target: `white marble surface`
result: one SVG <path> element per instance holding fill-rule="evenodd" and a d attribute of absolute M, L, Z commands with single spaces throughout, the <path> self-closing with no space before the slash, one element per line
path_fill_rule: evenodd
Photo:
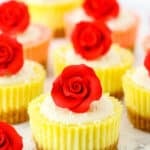
<path fill-rule="evenodd" d="M 150 133 L 143 132 L 139 130 L 133 128 L 131 124 L 128 120 L 127 117 L 125 109 L 124 111 L 121 126 L 120 132 L 120 136 L 118 149 L 121 150 L 150 150 Z M 149 25 L 150 26 L 148 19 L 150 15 L 150 1 L 148 0 L 120 0 L 121 4 L 124 6 L 134 10 L 141 16 L 141 20 L 142 22 L 140 27 L 139 36 L 138 36 L 136 48 L 135 53 L 136 62 L 135 65 L 138 65 L 142 63 L 143 61 L 143 57 L 144 55 L 142 45 L 142 41 L 143 37 L 150 31 Z M 24 150 L 35 150 L 34 141 L 33 143 L 30 129 L 28 122 L 27 123 L 19 124 L 20 125 L 15 125 L 15 127 L 21 135 L 23 138 L 24 146 Z M 46 84 L 46 89 L 49 89 L 51 82 L 50 78 L 47 79 Z M 51 66 L 47 69 L 51 70 Z M 51 71 L 48 72 L 51 73 Z M 148 29 L 149 27 L 149 31 Z"/>

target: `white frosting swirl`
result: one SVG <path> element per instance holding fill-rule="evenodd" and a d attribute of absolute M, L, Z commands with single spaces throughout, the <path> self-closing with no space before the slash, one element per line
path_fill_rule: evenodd
<path fill-rule="evenodd" d="M 18 41 L 22 43 L 23 44 L 29 43 L 33 43 L 37 41 L 37 39 L 40 39 L 41 37 L 41 33 L 42 35 L 41 30 L 39 30 L 38 26 L 34 25 L 30 25 L 27 29 L 26 31 L 21 34 L 18 34 L 17 37 Z"/>
<path fill-rule="evenodd" d="M 107 22 L 109 23 L 107 23 L 110 28 L 110 29 L 115 30 L 124 30 L 129 27 L 134 23 L 135 19 L 131 12 L 126 10 L 121 10 L 118 16 L 118 17 L 115 18 L 109 21 Z M 71 22 L 72 23 L 75 25 L 77 23 L 81 21 L 85 21 L 92 20 L 92 18 L 86 15 L 86 14 L 83 9 L 79 8 L 81 9 L 77 9 L 73 11 L 65 16 L 65 20 L 69 23 Z"/>
<path fill-rule="evenodd" d="M 142 67 L 137 67 L 134 72 L 131 76 L 131 78 L 136 84 L 149 90 L 150 90 L 150 76 L 148 72 L 144 66 L 140 66 Z"/>
<path fill-rule="evenodd" d="M 42 103 L 40 107 L 40 111 L 45 117 L 51 121 L 62 122 L 60 123 L 71 124 L 77 124 L 93 122 L 101 121 L 106 118 L 113 114 L 114 113 L 114 109 L 113 104 L 109 96 L 107 95 L 103 95 L 100 99 L 100 100 L 92 102 L 91 106 L 90 107 L 89 111 L 88 111 L 84 113 L 75 113 L 67 109 L 62 108 L 55 105 L 55 104 L 50 96 L 47 96 L 43 102 Z"/>
<path fill-rule="evenodd" d="M 7 76 L 3 76 L 1 77 L 0 75 L 0 85 L 8 85 L 22 83 L 27 83 L 31 81 L 32 79 L 36 79 L 39 75 L 36 73 L 35 68 L 35 62 L 31 61 L 25 61 L 23 66 L 19 72 L 13 75 Z"/>
<path fill-rule="evenodd" d="M 67 20 L 70 24 L 70 22 L 74 24 L 75 24 L 81 21 L 85 21 L 89 20 L 89 21 L 93 19 L 87 15 L 84 11 L 83 9 L 79 8 L 77 9 L 76 9 L 66 14 L 65 16 L 66 22 Z"/>
<path fill-rule="evenodd" d="M 129 27 L 134 24 L 135 20 L 135 18 L 131 12 L 126 10 L 127 11 L 123 10 L 121 11 L 120 12 L 118 16 L 116 16 L 118 17 L 111 20 L 107 22 L 109 23 L 107 23 L 110 29 L 112 29 L 112 31 L 117 30 L 125 30 Z"/>
<path fill-rule="evenodd" d="M 123 64 L 121 63 L 125 61 L 123 60 L 124 56 L 124 52 L 125 50 L 116 45 L 112 45 L 109 51 L 104 55 L 99 58 L 94 60 L 90 60 L 90 61 L 83 58 L 72 49 L 73 50 L 68 50 L 65 55 L 65 56 L 62 53 L 62 57 L 66 57 L 65 58 L 67 64 L 85 64 L 91 67 L 98 68 L 104 68 L 112 66 L 115 66 L 119 64 Z"/>

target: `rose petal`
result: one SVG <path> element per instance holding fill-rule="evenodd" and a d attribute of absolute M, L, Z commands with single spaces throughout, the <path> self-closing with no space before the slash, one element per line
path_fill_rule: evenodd
<path fill-rule="evenodd" d="M 88 90 L 87 86 L 88 88 L 88 83 L 87 81 L 82 78 L 84 77 L 76 76 L 75 77 L 69 78 L 63 85 L 63 89 L 64 95 L 69 97 L 75 99 L 75 98 L 82 99 L 87 95 L 88 95 Z"/>
<path fill-rule="evenodd" d="M 5 40 L 1 40 L 0 43 L 0 64 L 3 64 L 3 62 L 10 62 L 12 60 L 13 56 L 13 51 L 11 47 L 12 46 L 9 46 L 8 42 Z"/>
<path fill-rule="evenodd" d="M 150 75 L 150 51 L 148 51 L 145 57 L 144 61 L 144 65 L 145 67 L 149 73 Z"/>
<path fill-rule="evenodd" d="M 7 33 L 6 32 L 10 34 L 14 34 L 22 32 L 28 27 L 30 19 L 29 15 L 28 8 L 23 2 L 11 1 L 7 1 L 5 2 L 0 4 L 0 28 L 3 32 Z"/>
<path fill-rule="evenodd" d="M 0 74 L 1 76 L 5 75 L 9 75 L 17 73 L 22 67 L 24 62 L 23 55 L 23 49 L 21 44 L 16 41 L 16 39 L 14 39 L 4 34 L 1 34 L 0 37 L 0 48 L 3 48 L 2 51 L 6 50 L 6 52 L 1 53 L 0 58 Z M 10 56 L 4 56 L 1 54 L 5 54 L 6 53 Z M 0 50 L 1 52 L 1 49 Z M 8 58 L 5 58 L 6 57 Z"/>
<path fill-rule="evenodd" d="M 4 132 L 0 129 L 0 150 L 9 150 L 11 146 L 10 145 L 9 141 Z"/>
<path fill-rule="evenodd" d="M 113 18 L 117 17 L 119 13 L 119 5 L 117 1 L 118 0 L 85 0 L 83 4 L 83 7 L 86 13 L 90 16 L 97 20 L 105 20 L 105 21 L 110 19 Z"/>
<path fill-rule="evenodd" d="M 79 34 L 80 38 L 79 36 L 80 41 L 80 45 L 81 45 L 87 49 L 87 51 L 89 47 L 90 48 L 92 46 L 96 47 L 94 46 L 96 46 L 98 42 L 101 37 L 98 36 L 100 35 L 96 33 L 98 32 L 90 32 L 93 30 L 89 27 L 88 26 L 85 30 L 84 29 L 82 33 L 82 30 L 80 36 Z M 94 31 L 96 28 L 93 28 Z"/>
<path fill-rule="evenodd" d="M 6 146 L 8 146 L 9 143 L 9 147 L 7 150 L 9 150 L 9 149 L 14 150 L 22 150 L 23 147 L 22 140 L 21 136 L 18 134 L 14 128 L 7 124 L 2 122 L 0 122 L 0 129 L 3 133 L 4 135 L 8 140 L 7 142 L 10 142 L 6 144 L 8 145 Z M 2 147 L 2 150 L 6 150 L 6 149 L 3 149 Z M 1 146 L 0 148 L 1 149 Z"/>

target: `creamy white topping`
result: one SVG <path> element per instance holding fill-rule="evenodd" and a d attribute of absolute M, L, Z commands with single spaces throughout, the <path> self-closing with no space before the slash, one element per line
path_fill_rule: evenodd
<path fill-rule="evenodd" d="M 144 66 L 140 66 L 142 67 L 137 67 L 134 72 L 131 76 L 131 78 L 137 85 L 138 83 L 138 85 L 150 90 L 150 76 L 148 72 Z"/>
<path fill-rule="evenodd" d="M 108 27 L 109 25 L 110 29 L 115 30 L 124 30 L 130 26 L 134 23 L 135 19 L 131 12 L 126 10 L 127 11 L 123 10 L 119 13 L 118 17 L 113 19 L 108 22 Z M 81 21 L 93 20 L 92 19 L 92 18 L 86 15 L 86 14 L 83 9 L 79 8 L 81 9 L 77 9 L 66 15 L 65 20 L 66 18 L 66 22 L 70 23 L 75 24 Z"/>
<path fill-rule="evenodd" d="M 35 62 L 31 61 L 25 61 L 23 66 L 19 72 L 13 75 L 7 76 L 3 76 L 1 77 L 0 75 L 0 85 L 10 85 L 8 84 L 12 85 L 10 84 L 25 83 L 29 82 L 33 79 L 36 79 L 39 75 L 36 73 L 34 67 L 35 69 Z"/>
<path fill-rule="evenodd" d="M 118 47 L 120 46 L 114 45 L 112 45 L 109 51 L 104 55 L 97 59 L 93 60 L 87 60 L 82 57 L 80 57 L 82 56 L 78 54 L 72 49 L 68 50 L 64 56 L 62 53 L 62 57 L 65 57 L 66 63 L 69 64 L 85 64 L 93 68 L 93 67 L 100 68 L 98 67 L 103 68 L 104 68 L 112 66 L 114 66 L 122 64 L 122 62 L 124 62 L 123 58 L 124 58 L 123 53 L 120 52 L 120 49 L 124 50 L 125 49 Z"/>
<path fill-rule="evenodd" d="M 123 10 L 119 13 L 118 17 L 113 19 L 108 22 L 108 27 L 109 25 L 110 29 L 115 30 L 125 30 L 129 27 L 134 24 L 135 20 L 135 18 L 131 12 L 126 10 L 127 11 Z"/>
<path fill-rule="evenodd" d="M 20 33 L 17 37 L 18 41 L 24 44 L 29 43 L 33 43 L 37 41 L 37 39 L 40 39 L 41 37 L 41 30 L 39 30 L 38 26 L 30 25 L 27 29 L 26 31 L 21 34 Z"/>
<path fill-rule="evenodd" d="M 62 122 L 60 123 L 71 124 L 76 124 L 92 122 L 101 121 L 106 118 L 113 114 L 114 113 L 114 109 L 113 104 L 109 96 L 108 95 L 104 95 L 99 99 L 101 100 L 95 101 L 91 104 L 90 108 L 87 112 L 83 113 L 75 113 L 67 109 L 56 106 L 51 97 L 49 96 L 48 95 L 42 103 L 40 107 L 40 111 L 45 117 L 51 121 Z"/>
<path fill-rule="evenodd" d="M 76 9 L 70 12 L 65 15 L 65 18 L 68 23 L 71 23 L 75 25 L 77 23 L 81 21 L 93 20 L 92 19 L 92 18 L 86 15 L 86 14 L 82 8 L 77 8 L 79 9 Z"/>

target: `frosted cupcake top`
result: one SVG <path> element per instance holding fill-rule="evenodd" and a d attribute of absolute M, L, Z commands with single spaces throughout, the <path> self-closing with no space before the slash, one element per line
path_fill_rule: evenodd
<path fill-rule="evenodd" d="M 28 46 L 28 43 L 31 47 L 32 45 L 33 44 L 37 44 L 37 42 L 40 42 L 46 39 L 46 40 L 49 38 L 50 32 L 47 27 L 37 24 L 30 24 L 30 16 L 29 12 L 28 7 L 25 3 L 16 1 L 6 1 L 2 3 L 0 3 L 0 10 L 1 14 L 0 19 L 0 32 L 4 33 L 8 33 L 7 34 L 17 38 L 17 39 L 20 43 L 25 44 L 22 46 Z"/>
<path fill-rule="evenodd" d="M 29 26 L 22 34 L 18 34 L 17 37 L 18 41 L 25 45 L 26 44 L 33 44 L 37 42 L 37 41 L 41 42 L 39 41 L 44 40 L 43 37 L 44 37 L 43 35 L 44 33 L 46 39 L 50 33 L 47 33 L 50 31 L 46 29 L 46 30 L 44 29 L 46 28 L 41 25 L 40 25 L 33 24 Z"/>
<path fill-rule="evenodd" d="M 115 112 L 114 109 L 112 98 L 107 94 L 102 94 L 102 88 L 100 80 L 95 73 L 93 69 L 83 64 L 79 64 L 81 65 L 70 65 L 64 68 L 61 74 L 54 80 L 50 94 L 50 95 L 45 96 L 45 98 L 39 103 L 40 113 L 51 122 L 51 121 L 60 122 L 66 124 L 78 124 L 94 122 L 99 122 L 110 116 Z"/>
<path fill-rule="evenodd" d="M 25 44 L 25 43 L 36 42 L 36 40 L 40 38 L 41 36 L 41 32 L 36 26 L 32 26 L 30 25 L 24 33 L 18 35 L 17 37 L 18 41 Z"/>
<path fill-rule="evenodd" d="M 130 72 L 126 74 L 138 85 L 145 88 L 146 89 L 150 90 L 150 51 L 148 51 L 145 57 L 144 61 L 143 66 L 138 67 L 133 70 L 131 74 Z"/>
<path fill-rule="evenodd" d="M 149 73 L 145 67 L 143 66 L 135 68 L 134 73 L 133 71 L 132 75 L 129 75 L 128 73 L 128 75 L 136 84 L 149 90 L 150 90 L 150 78 Z"/>
<path fill-rule="evenodd" d="M 129 27 L 133 25 L 135 21 L 135 17 L 130 11 L 126 10 L 122 10 L 121 12 L 120 10 L 119 16 L 118 14 L 117 18 L 112 19 L 109 21 L 107 23 L 110 28 L 110 29 L 115 30 L 125 30 Z"/>
<path fill-rule="evenodd" d="M 92 102 L 90 108 L 87 112 L 83 113 L 75 113 L 67 109 L 61 108 L 55 105 L 51 97 L 47 96 L 40 106 L 40 110 L 41 114 L 43 114 L 48 120 L 53 121 L 59 122 L 67 124 L 77 124 L 93 122 L 101 121 L 113 114 L 114 112 L 113 104 L 109 95 L 103 95 L 100 99 L 100 100 Z"/>
<path fill-rule="evenodd" d="M 127 52 L 127 50 L 123 48 L 122 48 L 118 45 L 117 44 L 113 44 L 110 48 L 110 49 L 106 54 L 101 57 L 94 60 L 90 60 L 90 61 L 83 58 L 73 50 L 72 46 L 68 44 L 69 45 L 65 44 L 65 40 L 63 44 L 63 42 L 61 42 L 60 46 L 56 46 L 54 49 L 56 53 L 58 53 L 59 56 L 63 57 L 66 64 L 86 64 L 91 67 L 94 68 L 104 68 L 116 66 L 120 65 L 124 65 L 124 61 L 125 63 L 127 58 L 125 57 Z M 57 42 L 56 44 L 58 45 Z"/>
<path fill-rule="evenodd" d="M 121 10 L 119 13 L 119 14 L 116 18 L 108 20 L 107 23 L 110 28 L 110 29 L 115 30 L 121 30 L 125 29 L 124 30 L 129 27 L 135 22 L 135 18 L 133 14 L 129 11 L 125 10 Z M 84 21 L 91 20 L 93 19 L 87 15 L 82 8 L 79 9 L 77 9 L 66 15 L 65 17 L 66 23 L 68 20 L 68 24 L 70 22 L 75 25 L 77 23 L 81 21 L 82 20 L 86 20 Z"/>
<path fill-rule="evenodd" d="M 33 80 L 35 80 L 41 76 L 41 75 L 37 73 L 37 66 L 40 66 L 41 68 L 43 67 L 38 64 L 32 61 L 26 60 L 24 63 L 23 67 L 15 74 L 8 76 L 3 76 L 1 77 L 0 75 L 0 85 L 10 85 L 24 83 L 28 83 L 32 81 Z"/>

